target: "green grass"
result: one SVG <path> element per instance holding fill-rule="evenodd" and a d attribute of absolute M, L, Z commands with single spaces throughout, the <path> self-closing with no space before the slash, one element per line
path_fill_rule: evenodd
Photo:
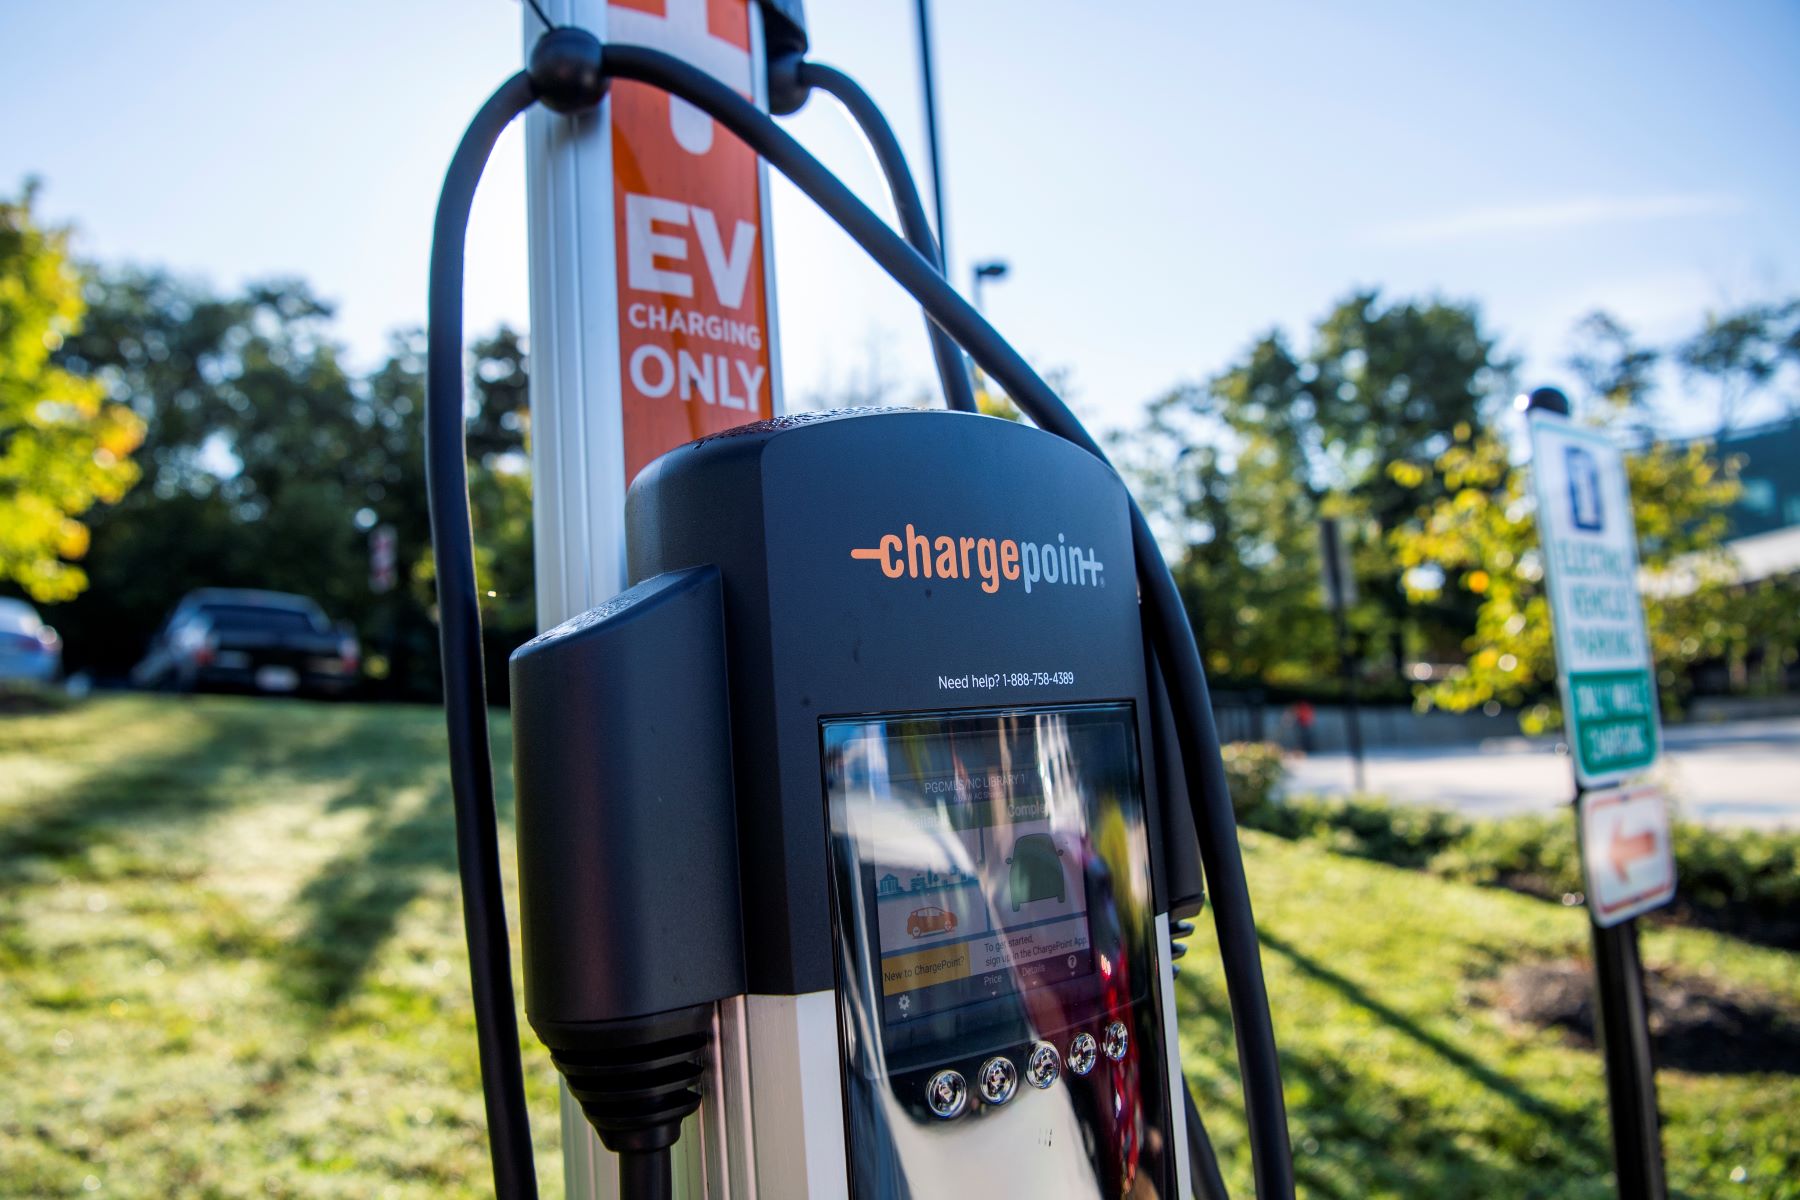
<path fill-rule="evenodd" d="M 1613 1195 L 1601 1064 L 1597 1053 L 1571 1048 L 1558 1033 L 1517 1025 L 1490 1005 L 1491 982 L 1513 961 L 1588 957 L 1586 910 L 1453 882 L 1247 831 L 1246 864 L 1257 912 L 1302 1191 L 1317 1196 L 1606 1198 Z M 1800 1079 L 1784 1075 L 1694 1075 L 1664 1069 L 1657 1073 L 1671 1192 L 1685 1196 L 1800 1197 Z M 1183 964 L 1183 1055 L 1235 1197 L 1251 1194 L 1228 1016 L 1209 923 L 1203 918 Z M 1641 942 L 1646 965 L 1717 978 L 1800 1005 L 1800 957 L 1693 929 L 1647 930 Z"/>
<path fill-rule="evenodd" d="M 0 1196 L 470 1196 L 487 1194 L 489 1180 L 461 936 L 441 721 L 433 710 L 204 699 L 129 698 L 100 700 L 54 715 L 0 718 Z M 1250 879 L 1258 902 L 1304 1191 L 1315 1196 L 1609 1196 L 1600 1064 L 1551 1033 L 1513 1026 L 1485 1004 L 1486 985 L 1510 960 L 1584 954 L 1586 929 L 1579 911 L 1248 834 Z M 1688 1195 L 1800 1196 L 1800 1082 L 1789 1076 L 1699 1076 L 1661 1074 L 1672 1182 Z M 1250 1195 L 1227 1019 L 1204 921 L 1183 977 L 1185 1055 L 1238 1198 Z M 1800 1002 L 1796 957 L 1675 928 L 1645 937 L 1649 961 L 1719 976 Z M 544 1193 L 561 1194 L 554 1075 L 528 1032 L 525 1058 Z M 496 724 L 503 812 L 510 807 L 504 721 Z"/>
<path fill-rule="evenodd" d="M 433 710 L 234 701 L 136 698 L 96 702 L 64 715 L 0 719 L 0 1092 L 0 1196 L 437 1197 L 491 1194 L 462 939 L 441 716 Z M 561 1195 L 554 1073 L 535 1046 L 526 1057 L 544 1192 Z"/>

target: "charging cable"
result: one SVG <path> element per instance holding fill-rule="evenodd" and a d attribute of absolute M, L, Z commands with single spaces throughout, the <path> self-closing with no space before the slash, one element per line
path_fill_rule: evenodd
<path fill-rule="evenodd" d="M 587 31 L 559 27 L 540 37 L 527 69 L 511 77 L 485 103 L 466 132 L 446 173 L 434 227 L 428 304 L 426 467 L 436 565 L 445 696 L 460 875 L 480 1059 L 497 1195 L 504 1200 L 535 1200 L 536 1186 L 520 1062 L 501 880 L 467 483 L 462 358 L 462 282 L 467 224 L 475 190 L 500 131 L 536 100 L 563 114 L 596 108 L 610 76 L 654 85 L 708 113 L 791 179 L 917 300 L 938 329 L 964 347 L 1038 426 L 1107 461 L 1101 448 L 1036 372 L 944 279 L 939 262 L 905 242 L 770 117 L 730 88 L 678 58 L 639 46 L 602 45 Z M 1153 649 L 1165 667 L 1233 1014 L 1258 1194 L 1266 1199 L 1293 1197 L 1293 1171 L 1279 1070 L 1254 923 L 1203 670 L 1184 607 L 1143 513 L 1131 500 L 1133 548 Z M 621 1180 L 630 1199 L 669 1193 L 666 1148 L 661 1162 Z M 940 354 L 947 398 L 956 393 Z"/>

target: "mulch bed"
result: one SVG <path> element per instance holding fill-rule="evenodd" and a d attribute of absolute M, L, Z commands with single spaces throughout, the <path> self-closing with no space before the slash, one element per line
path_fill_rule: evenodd
<path fill-rule="evenodd" d="M 1800 1008 L 1773 997 L 1704 977 L 1654 970 L 1646 972 L 1646 989 L 1653 1058 L 1658 1067 L 1700 1074 L 1774 1073 L 1800 1075 Z M 1590 964 L 1582 960 L 1519 964 L 1504 971 L 1493 986 L 1491 999 L 1499 1010 L 1522 1023 L 1561 1029 L 1571 1043 L 1588 1049 L 1596 1046 L 1594 980 Z"/>

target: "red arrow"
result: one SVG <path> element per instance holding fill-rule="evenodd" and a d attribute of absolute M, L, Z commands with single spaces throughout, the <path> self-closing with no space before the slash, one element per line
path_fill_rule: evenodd
<path fill-rule="evenodd" d="M 1608 860 L 1622 882 L 1627 881 L 1629 868 L 1638 862 L 1653 855 L 1657 846 L 1657 836 L 1653 830 L 1647 830 L 1628 836 L 1622 832 L 1623 822 L 1614 826 L 1608 852 Z"/>

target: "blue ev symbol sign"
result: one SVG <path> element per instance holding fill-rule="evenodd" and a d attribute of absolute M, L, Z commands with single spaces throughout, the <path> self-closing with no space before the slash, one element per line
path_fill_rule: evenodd
<path fill-rule="evenodd" d="M 1539 526 L 1565 716 L 1578 779 L 1585 787 L 1603 786 L 1650 767 L 1658 757 L 1660 737 L 1658 701 L 1638 580 L 1636 537 L 1623 456 L 1602 433 L 1574 425 L 1565 415 L 1534 409 L 1528 414 Z"/>

